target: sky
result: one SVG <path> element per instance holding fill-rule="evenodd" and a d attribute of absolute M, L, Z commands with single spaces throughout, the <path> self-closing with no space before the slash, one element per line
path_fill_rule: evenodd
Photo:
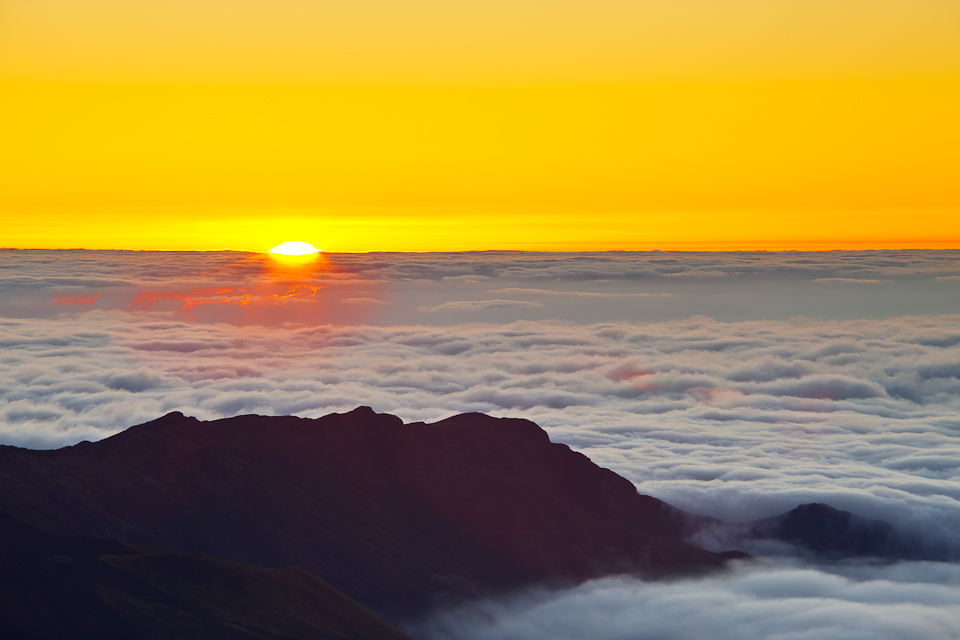
<path fill-rule="evenodd" d="M 960 6 L 954 0 L 666 0 L 358 1 L 245 0 L 235 1 L 0 0 L 0 213 L 4 218 L 2 247 L 262 251 L 289 239 L 306 240 L 327 251 L 386 251 L 684 249 L 692 250 L 960 248 Z"/>

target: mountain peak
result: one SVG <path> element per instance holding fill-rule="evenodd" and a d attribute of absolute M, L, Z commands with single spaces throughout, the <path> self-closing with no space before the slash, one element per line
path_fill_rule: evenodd
<path fill-rule="evenodd" d="M 859 556 L 904 557 L 909 553 L 904 543 L 890 524 L 881 520 L 870 519 L 821 503 L 809 503 L 800 505 L 787 513 L 753 522 L 748 526 L 751 536 L 758 539 L 773 539 L 793 544 L 825 557 L 855 557 Z"/>
<path fill-rule="evenodd" d="M 200 422 L 197 418 L 191 416 L 187 416 L 180 411 L 172 411 L 154 420 L 148 422 L 139 426 L 152 425 L 159 425 L 172 424 L 187 421 L 191 421 Z"/>
<path fill-rule="evenodd" d="M 352 415 L 357 417 L 361 417 L 379 415 L 371 406 L 361 405 L 343 415 Z"/>

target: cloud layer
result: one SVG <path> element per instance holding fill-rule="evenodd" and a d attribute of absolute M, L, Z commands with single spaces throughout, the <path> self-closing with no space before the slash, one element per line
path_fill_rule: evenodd
<path fill-rule="evenodd" d="M 802 502 L 823 501 L 873 517 L 923 527 L 926 536 L 946 544 L 960 528 L 960 318 L 955 315 L 895 316 L 902 297 L 920 310 L 943 304 L 960 313 L 954 275 L 960 271 L 960 252 L 873 252 L 690 254 L 661 253 L 553 254 L 500 253 L 328 255 L 312 269 L 287 271 L 257 254 L 5 251 L 0 274 L 0 442 L 46 448 L 99 437 L 176 409 L 205 419 L 251 412 L 316 416 L 365 403 L 411 420 L 436 419 L 464 410 L 531 418 L 549 429 L 553 438 L 570 444 L 636 482 L 640 489 L 689 510 L 738 521 L 784 512 Z M 761 313 L 767 294 L 814 304 L 818 298 L 801 296 L 805 287 L 838 301 L 870 303 L 877 319 L 775 319 Z M 755 319 L 723 323 L 697 316 L 659 323 L 639 320 L 676 300 L 687 307 L 719 311 L 743 302 Z M 892 281 L 897 290 L 882 292 L 889 284 L 848 285 L 857 279 Z M 880 292 L 858 300 L 858 291 Z"/>
<path fill-rule="evenodd" d="M 570 444 L 637 483 L 640 490 L 695 512 L 738 521 L 781 513 L 803 502 L 819 501 L 922 531 L 931 544 L 955 544 L 960 518 L 960 348 L 952 338 L 960 317 L 899 318 L 881 321 L 719 323 L 704 319 L 654 324 L 611 323 L 594 325 L 522 322 L 507 325 L 259 327 L 196 323 L 125 311 L 90 311 L 61 319 L 5 320 L 0 325 L 0 438 L 7 443 L 46 448 L 100 437 L 176 409 L 206 419 L 245 413 L 319 415 L 367 404 L 410 420 L 435 420 L 463 410 L 530 418 L 548 429 L 553 439 Z"/>
<path fill-rule="evenodd" d="M 205 420 L 245 413 L 314 417 L 366 404 L 409 420 L 436 420 L 465 410 L 532 419 L 562 441 L 635 482 L 639 489 L 690 511 L 737 522 L 783 513 L 802 503 L 821 502 L 890 522 L 936 553 L 960 556 L 960 251 L 691 254 L 666 253 L 546 254 L 512 253 L 331 255 L 308 268 L 285 268 L 260 255 L 229 253 L 198 253 L 0 251 L 0 443 L 47 448 L 102 438 L 176 409 Z M 730 638 L 956 638 L 960 616 L 956 565 L 913 564 L 869 568 L 757 565 L 700 581 L 658 583 L 606 580 L 567 591 L 482 603 L 500 622 L 491 628 L 450 611 L 429 630 L 438 638 Z M 698 541 L 721 550 L 723 539 Z"/>
<path fill-rule="evenodd" d="M 674 252 L 626 252 L 563 254 L 511 252 L 473 252 L 454 254 L 322 254 L 314 264 L 287 266 L 263 255 L 231 252 L 193 253 L 188 252 L 34 251 L 0 250 L 0 317 L 55 317 L 70 309 L 134 309 L 170 313 L 193 321 L 272 325 L 288 322 L 320 324 L 456 324 L 464 321 L 567 320 L 579 323 L 618 322 L 656 322 L 702 315 L 725 321 L 788 319 L 797 316 L 836 319 L 882 318 L 903 315 L 959 313 L 960 251 L 678 253 Z"/>
<path fill-rule="evenodd" d="M 440 613 L 429 623 L 412 631 L 428 640 L 659 640 L 710 638 L 718 640 L 757 640 L 767 638 L 790 640 L 948 640 L 960 637 L 960 569 L 955 565 L 908 563 L 884 567 L 816 567 L 765 563 L 760 565 L 741 564 L 726 574 L 698 580 L 646 583 L 631 579 L 608 579 L 588 583 L 567 591 L 527 593 L 507 599 L 482 601 L 474 604 L 491 618 L 466 609 Z"/>

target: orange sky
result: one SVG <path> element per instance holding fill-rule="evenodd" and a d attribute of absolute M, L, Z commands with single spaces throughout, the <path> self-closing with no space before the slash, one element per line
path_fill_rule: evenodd
<path fill-rule="evenodd" d="M 0 0 L 0 246 L 153 249 L 264 249 L 289 239 L 305 240 L 328 251 L 510 249 L 724 249 L 960 247 L 960 6 L 955 0 L 670 0 L 628 1 L 517 0 L 304 2 L 297 0 L 149 0 Z"/>

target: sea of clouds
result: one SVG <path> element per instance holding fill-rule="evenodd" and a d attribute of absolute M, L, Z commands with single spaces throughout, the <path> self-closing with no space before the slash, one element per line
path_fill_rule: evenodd
<path fill-rule="evenodd" d="M 0 251 L 0 443 L 45 448 L 98 439 L 175 410 L 206 419 L 249 413 L 317 416 L 365 405 L 412 420 L 436 420 L 464 410 L 532 419 L 561 441 L 635 482 L 640 490 L 689 511 L 737 522 L 783 513 L 802 503 L 819 502 L 888 521 L 943 557 L 960 557 L 960 251 L 687 254 L 662 252 L 581 254 L 492 253 L 327 255 L 312 265 L 280 265 L 263 256 L 225 252 L 201 253 Z M 602 581 L 559 594 L 535 594 L 485 605 L 505 627 L 459 628 L 454 637 L 697 638 L 696 626 L 742 629 L 728 637 L 957 637 L 957 578 L 954 565 L 916 564 L 852 569 L 774 565 L 743 567 L 728 575 L 684 584 Z M 875 623 L 886 635 L 822 631 L 831 619 L 841 631 L 857 620 L 882 621 L 896 609 L 906 619 L 928 619 L 920 635 L 896 635 L 908 627 Z M 622 625 L 607 624 L 607 637 L 575 626 L 574 613 L 605 607 Z M 789 589 L 761 594 L 762 584 L 808 585 L 811 594 L 794 597 Z M 652 622 L 668 604 L 683 614 L 666 628 Z M 448 611 L 445 625 L 471 625 Z"/>
<path fill-rule="evenodd" d="M 411 633 L 422 640 L 681 640 L 708 638 L 715 640 L 953 640 L 960 637 L 960 566 L 940 563 L 902 563 L 886 566 L 838 565 L 819 567 L 779 561 L 763 561 L 735 565 L 728 572 L 706 578 L 656 582 L 644 582 L 629 578 L 611 578 L 590 582 L 565 591 L 537 591 L 475 603 L 469 608 L 440 612 L 429 623 L 411 628 Z"/>

